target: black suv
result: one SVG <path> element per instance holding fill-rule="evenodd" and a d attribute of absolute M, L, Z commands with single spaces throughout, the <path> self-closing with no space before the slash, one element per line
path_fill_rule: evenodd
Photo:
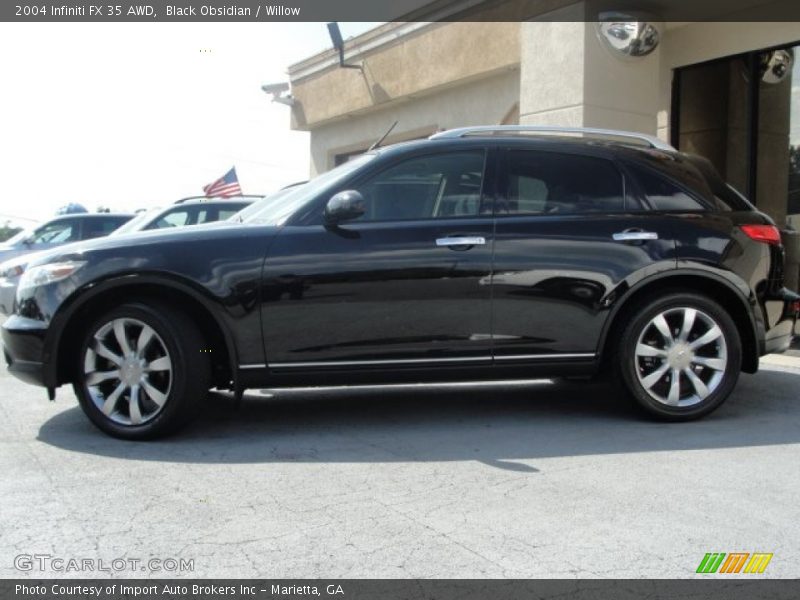
<path fill-rule="evenodd" d="M 17 312 L 3 324 L 6 362 L 18 378 L 47 387 L 52 398 L 56 387 L 71 382 L 86 414 L 103 432 L 135 440 L 163 434 L 182 423 L 209 388 L 244 389 L 298 385 L 449 381 L 612 374 L 652 416 L 683 421 L 710 413 L 729 396 L 741 371 L 756 372 L 760 355 L 790 346 L 800 296 L 783 288 L 783 247 L 775 224 L 719 178 L 707 160 L 678 152 L 656 139 L 633 133 L 516 127 L 454 130 L 364 154 L 308 182 L 253 205 L 234 222 L 89 242 L 30 264 L 19 285 Z"/>

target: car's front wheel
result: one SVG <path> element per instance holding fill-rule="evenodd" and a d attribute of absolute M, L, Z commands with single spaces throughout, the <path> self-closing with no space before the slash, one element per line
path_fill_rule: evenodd
<path fill-rule="evenodd" d="M 690 420 L 707 414 L 721 405 L 735 387 L 741 367 L 741 341 L 735 324 L 725 309 L 716 302 L 704 296 L 686 292 L 677 292 L 654 298 L 640 306 L 628 322 L 619 341 L 617 366 L 627 388 L 639 404 L 651 415 L 668 420 Z"/>
<path fill-rule="evenodd" d="M 206 394 L 209 387 L 209 368 L 207 355 L 203 353 L 202 337 L 196 325 L 186 316 L 166 306 L 144 302 L 137 302 L 122 305 L 106 313 L 89 327 L 80 348 L 78 372 L 74 388 L 82 408 L 93 423 L 107 434 L 126 439 L 147 439 L 170 433 L 185 422 L 200 399 Z"/>

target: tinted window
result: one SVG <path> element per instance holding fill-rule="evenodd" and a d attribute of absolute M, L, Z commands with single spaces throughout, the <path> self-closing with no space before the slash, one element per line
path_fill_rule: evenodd
<path fill-rule="evenodd" d="M 708 209 L 702 203 L 686 192 L 676 184 L 656 173 L 647 169 L 636 169 L 635 174 L 644 194 L 654 210 L 675 211 L 695 211 Z"/>
<path fill-rule="evenodd" d="M 724 182 L 719 174 L 713 166 L 708 160 L 701 157 L 687 155 L 686 158 L 698 169 L 705 179 L 715 199 L 717 206 L 720 210 L 729 211 L 733 210 L 744 211 L 754 210 L 753 205 L 739 192 Z"/>
<path fill-rule="evenodd" d="M 497 209 L 498 214 L 557 214 L 611 212 L 623 211 L 625 207 L 623 177 L 619 170 L 608 160 L 590 157 L 530 151 L 509 151 L 506 156 L 506 179 L 504 183 L 505 194 L 498 204 Z"/>
<path fill-rule="evenodd" d="M 365 200 L 366 214 L 359 220 L 370 221 L 447 218 L 479 215 L 484 163 L 484 151 L 473 151 L 427 156 L 410 159 L 389 168 L 357 188 Z"/>
<path fill-rule="evenodd" d="M 83 221 L 83 228 L 82 239 L 90 239 L 100 237 L 104 237 L 119 227 L 124 221 L 123 219 L 115 218 L 91 218 Z"/>

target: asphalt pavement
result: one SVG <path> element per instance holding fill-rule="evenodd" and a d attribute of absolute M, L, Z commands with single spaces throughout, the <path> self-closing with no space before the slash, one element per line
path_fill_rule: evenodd
<path fill-rule="evenodd" d="M 117 441 L 98 432 L 84 417 L 71 390 L 60 388 L 56 402 L 47 402 L 44 391 L 17 381 L 2 370 L 0 385 L 0 577 L 93 577 L 104 567 L 122 576 L 463 578 L 692 577 L 706 552 L 766 552 L 774 555 L 762 577 L 800 577 L 800 470 L 800 357 L 768 357 L 758 375 L 743 375 L 734 394 L 720 410 L 701 421 L 683 424 L 656 423 L 645 418 L 603 386 L 557 382 L 298 390 L 249 393 L 237 411 L 228 395 L 216 394 L 205 400 L 199 419 L 178 435 L 163 441 L 140 443 Z M 116 569 L 122 559 L 148 560 L 190 560 L 184 571 L 165 572 L 152 565 Z M 70 559 L 93 561 L 69 572 Z M 51 557 L 37 565 L 32 555 Z"/>

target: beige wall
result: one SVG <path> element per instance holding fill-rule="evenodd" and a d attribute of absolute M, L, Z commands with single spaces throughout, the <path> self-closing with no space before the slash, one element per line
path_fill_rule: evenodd
<path fill-rule="evenodd" d="M 520 122 L 526 124 L 601 127 L 631 130 L 654 134 L 657 128 L 659 62 L 660 54 L 658 49 L 648 56 L 635 60 L 621 60 L 602 47 L 593 23 L 577 22 L 529 22 L 522 25 L 521 40 L 521 75 Z"/>
<path fill-rule="evenodd" d="M 444 90 L 437 94 L 429 95 L 397 104 L 388 109 L 370 112 L 355 118 L 333 122 L 314 128 L 311 138 L 311 175 L 323 172 L 332 167 L 335 155 L 368 147 L 397 120 L 398 124 L 385 143 L 390 143 L 429 135 L 437 130 L 470 125 L 499 124 L 510 114 L 515 115 L 514 110 L 519 98 L 519 70 L 513 69 L 482 79 Z"/>
<path fill-rule="evenodd" d="M 474 80 L 517 68 L 519 61 L 519 23 L 467 23 L 459 22 L 427 25 L 406 36 L 382 46 L 377 50 L 352 59 L 347 62 L 363 65 L 363 69 L 343 69 L 335 66 L 301 77 L 301 69 L 289 69 L 292 80 L 292 91 L 296 103 L 293 109 L 293 126 L 298 129 L 313 129 L 323 124 L 350 116 L 384 109 L 394 104 L 430 94 Z"/>

